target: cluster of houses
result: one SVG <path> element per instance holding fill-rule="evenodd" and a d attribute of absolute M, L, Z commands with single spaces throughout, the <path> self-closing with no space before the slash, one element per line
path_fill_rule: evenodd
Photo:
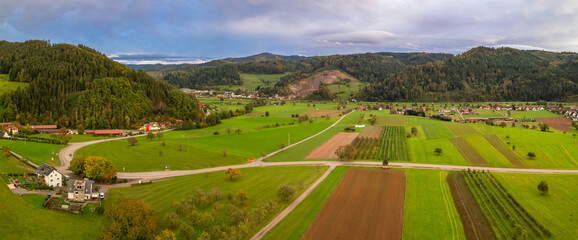
<path fill-rule="evenodd" d="M 95 200 L 99 198 L 104 198 L 104 193 L 100 193 L 94 189 L 96 189 L 95 182 L 87 179 L 76 180 L 78 179 L 70 179 L 67 186 L 62 186 L 66 177 L 55 168 L 45 163 L 44 163 L 38 167 L 36 172 L 39 179 L 42 179 L 45 183 L 47 185 L 54 188 L 62 188 L 67 192 L 66 197 L 68 201 L 77 202 L 83 202 L 88 201 Z"/>
<path fill-rule="evenodd" d="M 574 121 L 578 122 L 578 106 L 574 106 L 576 107 L 565 108 L 567 109 L 563 109 L 559 112 L 562 114 L 567 118 L 569 118 L 573 120 Z"/>

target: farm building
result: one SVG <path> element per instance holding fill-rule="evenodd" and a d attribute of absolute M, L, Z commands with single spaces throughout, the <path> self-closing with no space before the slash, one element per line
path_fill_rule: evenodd
<path fill-rule="evenodd" d="M 122 136 L 124 134 L 124 130 L 94 130 L 94 134 L 98 136 L 107 136 L 111 135 L 116 136 Z"/>
<path fill-rule="evenodd" d="M 31 124 L 30 129 L 38 132 L 39 133 L 54 133 L 58 132 L 59 129 L 58 129 L 57 125 L 32 125 Z"/>
<path fill-rule="evenodd" d="M 18 127 L 17 127 L 11 123 L 0 123 L 0 124 L 3 129 L 0 129 L 0 131 L 5 130 L 5 132 L 9 134 L 14 135 L 18 134 Z"/>
<path fill-rule="evenodd" d="M 61 187 L 62 185 L 63 175 L 59 172 L 53 167 L 45 163 L 44 163 L 38 167 L 37 172 L 38 176 L 44 179 L 45 183 L 49 186 L 56 187 Z"/>

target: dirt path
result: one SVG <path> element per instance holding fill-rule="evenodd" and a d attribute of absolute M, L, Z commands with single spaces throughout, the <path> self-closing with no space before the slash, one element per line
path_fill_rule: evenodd
<path fill-rule="evenodd" d="M 312 185 L 285 209 L 278 215 L 268 224 L 250 239 L 252 240 L 259 240 L 263 238 L 269 230 L 270 231 L 274 227 L 282 220 L 300 204 L 319 184 L 325 180 L 325 179 L 332 171 L 337 165 L 330 165 L 329 169 Z"/>
<path fill-rule="evenodd" d="M 405 170 L 390 170 L 363 168 L 349 168 L 333 193 L 312 222 L 302 239 L 320 240 L 329 239 L 402 239 L 403 219 L 403 210 L 405 195 Z"/>

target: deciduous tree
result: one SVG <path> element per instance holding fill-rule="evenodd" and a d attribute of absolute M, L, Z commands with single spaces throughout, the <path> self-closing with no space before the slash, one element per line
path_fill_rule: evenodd
<path fill-rule="evenodd" d="M 436 148 L 434 151 L 435 154 L 440 155 L 442 154 L 443 150 L 440 148 Z"/>
<path fill-rule="evenodd" d="M 138 141 L 135 137 L 129 137 L 131 138 L 127 138 L 128 143 L 132 146 L 136 146 L 134 145 L 139 142 Z"/>
<path fill-rule="evenodd" d="M 156 215 L 150 206 L 142 200 L 130 199 L 122 199 L 112 205 L 105 211 L 105 222 L 102 234 L 100 239 L 116 239 L 123 240 L 152 239 L 158 227 L 158 221 Z"/>
<path fill-rule="evenodd" d="M 231 179 L 235 176 L 237 176 L 241 175 L 240 171 L 238 169 L 232 168 L 228 168 L 225 172 L 226 175 L 229 175 L 230 179 L 231 182 L 233 180 Z"/>
<path fill-rule="evenodd" d="M 549 191 L 549 188 L 547 182 L 546 182 L 542 180 L 539 184 L 538 186 L 538 190 L 542 193 L 540 194 L 543 195 Z"/>
<path fill-rule="evenodd" d="M 76 175 L 82 177 L 84 177 L 85 169 L 85 161 L 86 159 L 84 157 L 77 155 L 71 160 L 70 165 L 68 169 L 74 173 Z"/>
<path fill-rule="evenodd" d="M 281 200 L 286 202 L 290 200 L 294 195 L 296 191 L 295 187 L 292 186 L 287 184 L 283 184 L 279 189 L 278 192 L 278 196 Z"/>
<path fill-rule="evenodd" d="M 98 182 L 112 182 L 116 178 L 117 170 L 112 164 L 111 162 L 102 157 L 96 156 L 90 156 L 85 159 L 85 172 L 86 176 Z"/>
<path fill-rule="evenodd" d="M 352 144 L 348 144 L 348 145 L 339 146 L 335 153 L 342 161 L 349 161 L 352 159 L 355 152 L 355 148 Z"/>
<path fill-rule="evenodd" d="M 531 159 L 534 159 L 536 156 L 534 152 L 528 152 L 527 157 Z"/>

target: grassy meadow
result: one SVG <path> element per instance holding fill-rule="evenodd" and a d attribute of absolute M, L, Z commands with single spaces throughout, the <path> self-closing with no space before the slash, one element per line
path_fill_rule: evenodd
<path fill-rule="evenodd" d="M 571 239 L 578 234 L 578 200 L 578 175 L 552 175 L 518 174 L 493 173 L 496 177 L 506 188 L 511 195 L 540 223 L 547 227 L 552 233 L 552 239 Z M 543 180 L 546 181 L 549 187 L 549 191 L 546 195 L 541 195 L 536 186 Z"/>
<path fill-rule="evenodd" d="M 241 73 L 240 76 L 243 82 L 243 85 L 218 85 L 214 87 L 217 88 L 231 90 L 236 90 L 240 88 L 244 88 L 246 90 L 255 90 L 258 86 L 265 87 L 272 86 L 279 81 L 281 77 L 287 75 L 287 73 L 283 74 L 249 74 Z"/>
<path fill-rule="evenodd" d="M 31 169 L 31 168 L 14 157 L 5 158 L 3 155 L 0 155 L 0 173 L 28 173 L 32 171 L 26 169 Z"/>
<path fill-rule="evenodd" d="M 60 166 L 60 160 L 58 156 L 59 151 L 65 146 L 63 145 L 50 144 L 22 141 L 8 140 L 4 139 L 0 139 L 0 146 L 8 146 L 13 152 L 17 153 L 26 158 L 32 162 L 39 165 L 45 163 L 55 166 Z"/>
<path fill-rule="evenodd" d="M 198 189 L 208 192 L 217 187 L 223 194 L 223 199 L 219 200 L 215 206 L 217 212 L 225 213 L 228 203 L 227 196 L 230 192 L 234 197 L 242 188 L 247 194 L 247 204 L 242 208 L 247 209 L 254 208 L 265 202 L 278 200 L 277 193 L 281 185 L 288 184 L 296 187 L 295 197 L 303 192 L 327 170 L 327 166 L 289 166 L 285 167 L 250 168 L 240 169 L 242 175 L 234 177 L 232 181 L 222 171 L 179 177 L 147 185 L 125 188 L 112 189 L 109 193 L 109 202 L 113 202 L 117 199 L 124 198 L 133 198 L 142 199 L 149 203 L 156 212 L 164 227 L 168 222 L 164 220 L 167 215 L 175 210 L 174 203 L 191 195 Z M 276 212 L 268 216 L 266 221 L 263 221 L 261 225 L 253 227 L 250 232 L 254 234 L 270 220 L 285 208 L 289 203 L 280 201 Z M 227 225 L 233 224 L 226 218 L 215 218 L 216 223 Z M 213 207 L 208 207 L 211 212 Z"/>
<path fill-rule="evenodd" d="M 406 197 L 404 205 L 404 210 L 403 239 L 432 239 L 436 238 L 451 239 L 465 239 L 465 235 L 459 215 L 455 207 L 449 187 L 446 181 L 448 171 L 406 169 Z"/>
<path fill-rule="evenodd" d="M 64 239 L 71 238 L 72 233 L 75 239 L 97 239 L 103 225 L 104 217 L 90 213 L 90 210 L 85 208 L 85 214 L 73 214 L 44 209 L 42 206 L 44 199 L 44 195 L 30 194 L 21 196 L 14 194 L 5 186 L 1 186 L 0 189 L 0 225 L 0 238 L 5 239 Z"/>

